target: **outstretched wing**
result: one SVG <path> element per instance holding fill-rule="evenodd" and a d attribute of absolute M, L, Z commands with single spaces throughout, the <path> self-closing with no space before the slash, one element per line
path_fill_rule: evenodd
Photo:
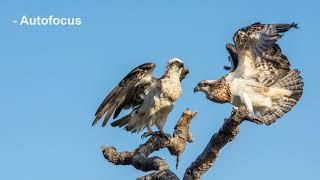
<path fill-rule="evenodd" d="M 235 33 L 233 37 L 233 40 L 236 46 L 237 54 L 243 53 L 247 51 L 255 58 L 259 57 L 268 58 L 269 51 L 273 48 L 275 49 L 279 49 L 276 44 L 277 40 L 283 36 L 283 33 L 293 28 L 298 28 L 297 24 L 294 23 L 290 24 L 265 24 L 255 23 L 251 25 L 244 28 L 242 28 Z M 272 60 L 278 60 L 277 58 Z"/>
<path fill-rule="evenodd" d="M 280 47 L 276 44 L 274 44 L 265 54 L 264 52 L 264 57 L 262 58 L 259 57 L 259 61 L 255 63 L 258 64 L 264 63 L 264 61 L 272 61 L 271 63 L 277 68 L 285 70 L 289 70 L 290 64 L 289 60 L 287 58 L 284 54 L 282 54 Z M 226 48 L 229 53 L 229 61 L 231 65 L 230 67 L 228 66 L 224 66 L 225 71 L 226 70 L 230 70 L 232 72 L 236 69 L 239 63 L 239 58 L 236 50 L 235 45 L 231 44 L 232 43 L 227 43 Z"/>
<path fill-rule="evenodd" d="M 144 96 L 146 91 L 152 82 L 152 73 L 156 65 L 153 63 L 145 63 L 135 68 L 122 79 L 119 83 L 107 96 L 101 104 L 95 114 L 95 119 L 91 125 L 95 125 L 102 117 L 105 113 L 105 117 L 102 126 L 105 126 L 109 118 L 114 114 L 113 118 L 115 119 L 118 116 L 122 109 L 127 108 L 133 108 L 140 105 L 143 101 Z"/>
<path fill-rule="evenodd" d="M 264 86 L 269 87 L 280 79 L 284 77 L 290 70 L 291 69 L 284 69 L 280 68 L 280 65 L 274 61 L 266 60 L 268 59 L 263 59 L 263 60 L 258 63 L 257 62 L 254 66 L 255 72 L 255 77 L 256 81 L 262 84 L 264 84 Z"/>
<path fill-rule="evenodd" d="M 282 54 L 280 47 L 275 42 L 283 35 L 281 34 L 285 32 L 292 28 L 297 28 L 297 24 L 264 24 L 256 23 L 241 29 L 237 31 L 234 35 L 233 39 L 235 44 L 235 48 L 238 59 L 238 65 L 235 69 L 237 74 L 243 77 L 252 77 L 261 76 L 260 79 L 264 79 L 263 81 L 270 78 L 271 73 L 273 77 L 277 77 L 278 70 L 288 72 L 290 69 L 290 64 L 286 56 Z M 235 49 L 227 48 L 230 53 L 229 49 L 233 50 L 232 53 L 233 53 Z"/>
<path fill-rule="evenodd" d="M 233 73 L 231 77 L 239 76 L 245 79 L 250 79 L 247 84 L 253 87 L 259 92 L 271 97 L 277 97 L 277 99 L 273 100 L 270 108 L 264 109 L 259 112 L 263 117 L 266 124 L 271 124 L 291 109 L 301 97 L 303 89 L 303 81 L 299 71 L 297 70 L 290 71 L 290 64 L 286 56 L 282 54 L 280 47 L 276 43 L 279 38 L 282 37 L 282 34 L 292 28 L 297 28 L 297 24 L 265 24 L 255 23 L 250 26 L 243 28 L 236 32 L 233 38 L 235 45 L 236 53 L 238 56 L 238 65 Z M 285 95 L 279 95 L 276 93 L 283 94 Z"/>

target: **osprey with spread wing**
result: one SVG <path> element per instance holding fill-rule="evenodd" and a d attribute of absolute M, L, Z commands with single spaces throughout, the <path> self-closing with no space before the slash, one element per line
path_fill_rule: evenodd
<path fill-rule="evenodd" d="M 95 119 L 92 125 L 94 125 L 105 115 L 102 125 L 104 127 L 113 113 L 113 119 L 117 118 L 122 110 L 131 108 L 132 110 L 129 114 L 111 123 L 112 126 L 124 127 L 126 131 L 139 132 L 146 128 L 148 129 L 148 133 L 152 133 L 151 126 L 155 125 L 163 134 L 163 127 L 167 119 L 168 114 L 172 111 L 175 101 L 181 96 L 182 92 L 181 82 L 189 72 L 182 61 L 178 58 L 174 58 L 169 60 L 165 74 L 161 78 L 157 79 L 152 76 L 153 71 L 156 65 L 153 63 L 145 63 L 135 68 L 127 75 L 120 82 L 106 97 L 98 109 L 95 115 Z"/>
<path fill-rule="evenodd" d="M 303 91 L 303 80 L 298 69 L 290 70 L 290 64 L 286 56 L 282 54 L 280 47 L 276 43 L 279 38 L 287 31 L 292 28 L 297 28 L 297 24 L 264 24 L 256 23 L 239 30 L 234 34 L 233 40 L 235 44 L 227 44 L 226 48 L 230 54 L 231 67 L 224 67 L 231 71 L 222 78 L 218 80 L 203 80 L 195 87 L 194 91 L 203 91 L 209 100 L 220 103 L 230 103 L 237 107 L 244 106 L 252 114 L 262 120 L 265 124 L 269 125 L 289 111 L 297 102 L 300 98 Z"/>

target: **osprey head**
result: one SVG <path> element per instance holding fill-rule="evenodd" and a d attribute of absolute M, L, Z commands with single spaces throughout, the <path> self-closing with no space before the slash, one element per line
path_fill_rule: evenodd
<path fill-rule="evenodd" d="M 199 92 L 197 91 L 201 91 L 207 94 L 210 93 L 211 86 L 217 81 L 215 80 L 204 80 L 200 81 L 194 89 L 194 93 Z"/>
<path fill-rule="evenodd" d="M 188 68 L 186 68 L 182 60 L 178 58 L 173 58 L 169 60 L 167 67 L 167 69 L 173 71 L 174 73 L 178 73 L 180 77 L 180 81 L 182 81 L 186 76 L 189 72 Z"/>
<path fill-rule="evenodd" d="M 223 79 L 215 80 L 204 80 L 200 81 L 194 89 L 194 93 L 195 92 L 201 91 L 205 93 L 207 98 L 213 102 L 222 103 L 230 102 L 231 100 L 231 95 L 229 86 L 226 82 L 224 78 Z"/>

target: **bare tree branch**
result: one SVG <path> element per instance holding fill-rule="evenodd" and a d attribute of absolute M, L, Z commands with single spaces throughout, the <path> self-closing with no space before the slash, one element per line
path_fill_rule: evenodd
<path fill-rule="evenodd" d="M 247 120 L 259 124 L 263 123 L 261 120 L 254 117 L 249 114 L 244 107 L 242 107 L 232 111 L 231 116 L 227 119 L 225 121 L 223 125 L 218 132 L 214 134 L 204 150 L 197 158 L 187 169 L 184 175 L 184 180 L 197 180 L 211 167 L 218 156 L 220 151 L 227 143 L 231 141 L 236 137 L 239 132 L 241 122 Z"/>
<path fill-rule="evenodd" d="M 169 138 L 160 134 L 155 134 L 136 149 L 130 152 L 122 152 L 118 153 L 115 148 L 111 146 L 107 147 L 103 147 L 102 151 L 106 160 L 116 165 L 132 165 L 137 169 L 145 172 L 154 170 L 156 172 L 137 178 L 140 180 L 178 180 L 179 178 L 169 168 L 168 164 L 161 158 L 156 156 L 152 157 L 147 157 L 152 153 L 162 148 L 168 148 L 170 154 L 177 157 L 177 165 L 179 155 L 184 152 L 186 142 L 192 142 L 192 136 L 189 130 L 191 120 L 196 116 L 197 112 L 191 112 L 188 108 L 181 116 L 175 127 L 175 131 L 172 137 Z M 225 119 L 225 122 L 218 132 L 214 134 L 206 147 L 193 163 L 186 169 L 183 179 L 186 180 L 198 180 L 211 167 L 218 156 L 220 151 L 226 144 L 234 139 L 239 132 L 240 124 L 245 120 L 259 124 L 264 123 L 260 119 L 256 118 L 248 113 L 245 107 L 241 107 L 233 110 L 229 118 Z"/>
<path fill-rule="evenodd" d="M 168 148 L 171 155 L 177 156 L 177 161 L 180 154 L 183 153 L 187 141 L 192 143 L 192 136 L 189 130 L 190 124 L 192 119 L 196 116 L 197 112 L 191 112 L 188 108 L 181 116 L 175 127 L 174 133 L 172 137 L 167 137 L 160 134 L 155 134 L 150 138 L 145 143 L 141 145 L 136 149 L 130 152 L 122 152 L 118 153 L 115 147 L 110 146 L 102 148 L 103 154 L 106 160 L 116 165 L 132 165 L 137 169 L 145 172 L 155 170 L 155 172 L 145 176 L 138 178 L 139 179 L 178 179 L 178 178 L 173 172 L 169 170 L 168 164 L 161 158 L 156 156 L 152 157 L 147 157 L 152 153 L 162 148 Z"/>
<path fill-rule="evenodd" d="M 163 170 L 157 171 L 153 173 L 137 178 L 137 180 L 179 180 L 179 178 L 175 175 L 177 174 L 173 173 L 170 169 L 165 169 Z"/>

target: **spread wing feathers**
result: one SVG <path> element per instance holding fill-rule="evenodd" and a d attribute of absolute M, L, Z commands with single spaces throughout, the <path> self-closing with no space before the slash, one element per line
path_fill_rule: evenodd
<path fill-rule="evenodd" d="M 264 84 L 264 86 L 268 87 L 272 85 L 280 79 L 284 77 L 289 71 L 290 70 L 285 69 L 281 69 L 279 64 L 274 61 L 270 61 L 265 59 L 260 62 L 261 63 L 255 64 L 256 78 L 258 82 Z"/>
<path fill-rule="evenodd" d="M 277 40 L 283 36 L 283 33 L 291 29 L 292 28 L 298 28 L 297 24 L 294 23 L 290 24 L 265 24 L 255 23 L 251 25 L 241 29 L 237 31 L 234 35 L 233 39 L 238 53 L 244 49 L 248 50 L 252 53 L 254 57 L 264 57 L 265 53 L 272 47 L 273 47 Z"/>
<path fill-rule="evenodd" d="M 259 58 L 259 62 L 257 59 L 255 66 L 256 68 L 263 67 L 266 69 L 264 70 L 269 70 L 273 69 L 274 72 L 277 69 L 285 70 L 285 72 L 289 71 L 290 64 L 289 61 L 286 56 L 282 54 L 280 47 L 276 44 L 273 45 L 265 54 L 265 58 Z M 230 54 L 229 58 L 230 64 L 231 62 L 231 67 L 225 66 L 224 67 L 225 70 L 229 70 L 232 72 L 238 67 L 239 61 L 235 46 L 233 44 L 227 43 L 226 48 Z M 259 69 L 260 73 L 264 69 Z M 260 75 L 264 76 L 264 72 Z"/>
<path fill-rule="evenodd" d="M 295 70 L 291 71 L 285 76 L 274 84 L 271 86 L 274 87 L 283 88 L 288 90 L 291 91 L 291 95 L 287 97 L 283 97 L 277 101 L 272 105 L 272 107 L 269 112 L 263 115 L 263 118 L 266 124 L 269 125 L 276 121 L 279 118 L 283 116 L 286 112 L 290 111 L 293 106 L 298 102 L 302 94 L 303 90 L 303 80 L 301 76 L 300 75 L 300 71 L 298 70 Z"/>
<path fill-rule="evenodd" d="M 280 48 L 278 44 L 275 44 L 267 50 L 264 54 L 263 57 L 264 55 L 263 59 L 268 59 L 266 60 L 274 61 L 277 65 L 278 63 L 277 67 L 281 69 L 288 70 L 289 70 L 290 66 L 290 63 L 286 56 L 282 53 Z"/>
<path fill-rule="evenodd" d="M 229 58 L 230 64 L 231 62 L 231 67 L 230 67 L 225 66 L 225 68 L 224 66 L 225 70 L 230 70 L 232 72 L 235 70 L 238 65 L 238 55 L 236 51 L 235 45 L 231 44 L 232 43 L 227 43 L 226 48 L 230 55 Z"/>
<path fill-rule="evenodd" d="M 135 133 L 139 132 L 144 129 L 144 128 L 149 122 L 149 118 L 144 118 L 144 115 L 139 112 L 140 107 L 139 109 L 138 107 L 137 111 L 134 111 L 127 115 L 111 123 L 111 126 L 116 127 L 116 126 L 121 127 L 125 127 L 123 128 L 127 131 L 131 131 L 131 133 Z M 143 110 L 144 109 L 140 110 L 143 111 Z"/>
<path fill-rule="evenodd" d="M 236 73 L 244 77 L 257 77 L 259 82 L 263 82 L 266 86 L 270 86 L 278 79 L 283 77 L 286 73 L 290 71 L 290 64 L 287 58 L 281 51 L 280 47 L 276 43 L 277 39 L 279 39 L 282 35 L 282 33 L 288 31 L 291 27 L 297 28 L 297 24 L 264 24 L 256 23 L 244 28 L 243 28 L 236 32 L 233 38 L 235 44 L 235 48 L 238 56 L 238 65 L 235 69 Z M 232 46 L 229 46 L 228 50 L 232 53 Z"/>
<path fill-rule="evenodd" d="M 117 126 L 122 127 L 129 123 L 131 114 L 129 114 L 111 123 L 111 126 L 116 127 Z"/>
<path fill-rule="evenodd" d="M 118 116 L 122 109 L 127 108 L 133 108 L 140 105 L 143 101 L 144 94 L 147 90 L 151 83 L 152 82 L 147 80 L 150 79 L 152 75 L 152 71 L 155 69 L 155 64 L 151 63 L 145 63 L 135 68 L 122 79 L 119 83 L 107 96 L 99 107 L 95 114 L 95 119 L 91 125 L 95 125 L 102 117 L 105 114 L 104 122 L 103 122 L 102 126 L 105 126 L 108 120 L 114 112 L 114 119 Z"/>
<path fill-rule="evenodd" d="M 273 87 L 280 87 L 288 90 L 292 92 L 291 96 L 289 96 L 297 101 L 299 100 L 302 94 L 304 85 L 302 77 L 300 75 L 300 71 L 296 69 L 292 71 L 291 71 L 284 77 L 273 85 Z"/>

